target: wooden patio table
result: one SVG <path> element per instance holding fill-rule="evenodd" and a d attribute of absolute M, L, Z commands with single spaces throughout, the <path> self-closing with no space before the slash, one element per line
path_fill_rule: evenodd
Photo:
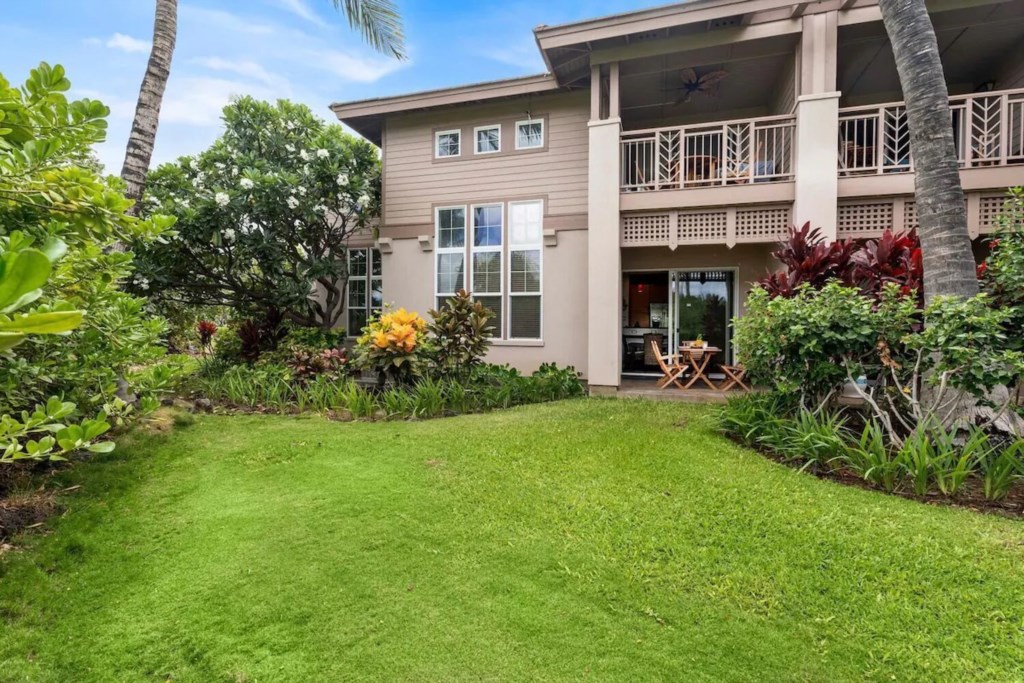
<path fill-rule="evenodd" d="M 706 370 L 710 362 L 714 355 L 721 352 L 721 348 L 710 346 L 696 347 L 679 346 L 678 353 L 683 360 L 689 364 L 693 371 L 693 375 L 685 386 L 688 389 L 700 379 L 712 390 L 719 390 L 706 375 Z"/>

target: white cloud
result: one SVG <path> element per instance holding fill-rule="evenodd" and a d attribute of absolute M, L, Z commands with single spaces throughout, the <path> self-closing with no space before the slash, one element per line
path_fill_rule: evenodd
<path fill-rule="evenodd" d="M 214 25 L 230 31 L 255 35 L 268 35 L 275 32 L 274 27 L 268 24 L 256 22 L 227 11 L 187 5 L 180 5 L 179 12 L 181 16 L 205 25 Z"/>
<path fill-rule="evenodd" d="M 411 65 L 411 59 L 404 62 L 394 59 L 361 56 L 336 50 L 308 51 L 310 60 L 309 65 L 325 70 L 346 81 L 365 83 L 372 83 L 398 70 Z"/>
<path fill-rule="evenodd" d="M 149 52 L 151 45 L 150 41 L 139 39 L 120 33 L 116 33 L 104 44 L 109 48 L 122 50 L 129 53 L 138 52 Z"/>
<path fill-rule="evenodd" d="M 161 111 L 160 122 L 171 124 L 185 124 L 195 126 L 219 126 L 223 107 L 229 103 L 234 96 L 249 95 L 261 99 L 273 101 L 280 93 L 273 89 L 248 83 L 225 79 L 206 77 L 183 77 L 170 79 Z"/>
<path fill-rule="evenodd" d="M 320 26 L 325 26 L 326 22 L 321 18 L 302 0 L 277 0 L 277 4 L 283 8 L 305 20 L 316 24 Z"/>
<path fill-rule="evenodd" d="M 287 85 L 287 81 L 269 72 L 260 64 L 252 60 L 232 60 L 219 57 L 202 57 L 192 60 L 192 62 L 212 70 L 230 72 L 260 81 L 269 85 Z"/>

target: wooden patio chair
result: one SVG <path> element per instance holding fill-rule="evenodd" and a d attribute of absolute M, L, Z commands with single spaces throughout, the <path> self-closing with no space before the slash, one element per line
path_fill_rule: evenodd
<path fill-rule="evenodd" d="M 664 334 L 652 333 L 647 333 L 643 335 L 643 363 L 646 365 L 652 365 L 656 364 L 656 357 L 662 355 L 661 349 L 665 339 Z"/>
<path fill-rule="evenodd" d="M 720 387 L 720 391 L 724 392 L 728 391 L 734 387 L 738 387 L 746 392 L 750 392 L 751 388 L 744 381 L 746 378 L 746 370 L 742 364 L 731 365 L 721 364 L 719 366 L 727 378 Z"/>
<path fill-rule="evenodd" d="M 649 350 L 653 358 L 663 373 L 663 377 L 658 380 L 657 384 L 660 389 L 664 389 L 673 384 L 680 389 L 685 389 L 684 385 L 679 380 L 686 374 L 687 369 L 683 364 L 679 362 L 679 356 L 675 354 L 662 354 L 660 347 L 657 341 L 652 339 L 649 345 Z"/>

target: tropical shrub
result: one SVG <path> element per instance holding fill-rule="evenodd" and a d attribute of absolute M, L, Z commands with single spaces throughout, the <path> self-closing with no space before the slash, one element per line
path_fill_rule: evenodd
<path fill-rule="evenodd" d="M 332 330 L 342 315 L 348 274 L 345 253 L 350 236 L 369 230 L 378 213 L 380 167 L 376 150 L 370 143 L 345 133 L 339 125 L 326 125 L 306 107 L 281 100 L 273 105 L 243 96 L 224 109 L 225 132 L 206 152 L 161 166 L 149 175 L 144 209 L 174 215 L 178 220 L 176 236 L 161 245 L 137 245 L 140 260 L 139 279 L 158 300 L 174 299 L 202 305 L 222 305 L 254 318 L 274 308 L 295 324 Z"/>
<path fill-rule="evenodd" d="M 200 347 L 204 355 L 208 355 L 212 349 L 213 337 L 218 328 L 215 322 L 207 320 L 200 320 L 197 324 L 196 329 Z"/>
<path fill-rule="evenodd" d="M 896 286 L 901 296 L 916 297 L 919 307 L 923 306 L 923 262 L 919 239 L 915 229 L 905 233 L 895 233 L 886 229 L 880 238 L 864 240 L 851 256 L 853 267 L 852 277 L 855 284 L 868 296 L 879 298 L 887 287 Z"/>
<path fill-rule="evenodd" d="M 878 301 L 862 296 L 858 290 L 831 283 L 818 290 L 802 285 L 792 298 L 772 297 L 763 289 L 755 288 L 748 299 L 747 315 L 735 322 L 737 345 L 743 349 L 745 364 L 752 378 L 781 392 L 798 393 L 809 408 L 829 403 L 846 386 L 854 387 L 895 442 L 932 418 L 944 418 L 958 392 L 964 392 L 974 400 L 990 404 L 995 387 L 1005 386 L 1024 371 L 1024 355 L 1009 348 L 1005 326 L 1012 313 L 991 306 L 985 294 L 968 299 L 937 297 L 921 312 L 915 300 L 904 296 L 895 283 L 887 286 Z M 1007 409 L 1009 398 L 1001 405 L 989 405 L 997 416 Z M 869 393 L 856 381 L 864 377 L 876 390 Z"/>
<path fill-rule="evenodd" d="M 357 341 L 355 361 L 357 366 L 377 375 L 380 387 L 388 380 L 400 384 L 410 384 L 414 379 L 423 375 L 426 363 L 430 356 L 430 348 L 427 333 L 427 322 L 415 312 L 409 312 L 402 308 L 396 311 L 386 311 L 378 317 L 370 321 Z"/>
<path fill-rule="evenodd" d="M 53 264 L 48 281 L 34 294 L 36 306 L 57 311 L 64 307 L 82 312 L 82 324 L 59 340 L 47 335 L 27 338 L 17 349 L 17 353 L 0 364 L 0 411 L 8 414 L 8 435 L 13 434 L 9 420 L 17 413 L 48 430 L 79 413 L 92 414 L 119 394 L 131 395 L 135 389 L 124 380 L 129 368 L 165 353 L 159 343 L 164 323 L 146 313 L 146 301 L 123 292 L 120 284 L 133 275 L 133 254 L 116 249 L 121 243 L 148 243 L 168 233 L 174 219 L 156 215 L 142 222 L 125 213 L 132 203 L 124 198 L 119 179 L 100 177 L 91 158 L 91 147 L 105 138 L 107 108 L 93 100 L 68 101 L 64 94 L 71 86 L 61 67 L 44 64 L 33 70 L 22 88 L 14 88 L 0 75 L 0 198 L 0 234 L 9 253 L 31 243 L 50 255 L 62 250 L 63 256 Z M 56 440 L 56 449 L 88 443 L 103 420 L 68 427 L 71 431 Z M 53 422 L 52 395 L 62 396 L 59 423 Z M 65 412 L 68 404 L 76 405 L 72 413 Z"/>
<path fill-rule="evenodd" d="M 854 265 L 852 259 L 856 246 L 850 241 L 826 242 L 818 228 L 811 228 L 810 223 L 806 223 L 800 228 L 790 227 L 787 238 L 772 254 L 786 269 L 769 275 L 760 281 L 760 285 L 773 296 L 793 297 L 801 286 L 820 288 L 829 282 L 836 281 L 849 285 L 853 284 Z"/>
<path fill-rule="evenodd" d="M 849 377 L 844 360 L 848 358 L 862 358 L 871 355 L 880 337 L 884 339 L 898 336 L 905 328 L 899 315 L 895 330 L 889 321 L 883 330 L 876 326 L 873 302 L 861 295 L 859 290 L 830 282 L 818 290 L 806 285 L 800 285 L 791 297 L 774 297 L 765 289 L 755 286 L 748 298 L 746 315 L 734 321 L 736 346 L 742 350 L 744 364 L 752 380 L 772 387 L 782 393 L 797 393 L 804 397 L 804 402 L 816 405 L 833 397 Z"/>
<path fill-rule="evenodd" d="M 288 328 L 284 323 L 282 314 L 276 309 L 270 309 L 258 317 L 235 320 L 225 326 L 218 335 L 214 354 L 215 358 L 228 365 L 240 363 L 255 363 L 265 355 L 277 351 L 281 343 L 287 336 L 289 332 Z M 276 357 L 269 360 L 279 363 L 291 354 L 286 353 L 284 357 Z"/>
<path fill-rule="evenodd" d="M 420 419 L 487 411 L 525 404 L 558 400 L 580 396 L 585 392 L 578 374 L 574 369 L 549 365 L 528 377 L 507 366 L 476 365 L 469 378 L 463 381 L 422 376 L 405 383 L 394 383 L 380 391 L 365 387 L 343 374 L 321 373 L 304 382 L 298 381 L 293 370 L 285 366 L 262 363 L 229 367 L 217 373 L 197 373 L 188 379 L 192 394 L 232 407 L 287 412 L 314 412 L 344 414 L 356 419 Z"/>
<path fill-rule="evenodd" d="M 857 287 L 867 296 L 878 298 L 889 285 L 895 285 L 903 296 L 918 296 L 919 305 L 923 304 L 923 265 L 919 239 L 915 230 L 897 234 L 887 229 L 878 239 L 826 241 L 819 229 L 812 229 L 808 223 L 799 229 L 790 228 L 787 238 L 772 255 L 784 266 L 784 270 L 765 276 L 758 284 L 773 297 L 793 297 L 804 287 L 819 289 L 832 282 L 851 287 Z"/>
<path fill-rule="evenodd" d="M 997 219 L 997 231 L 988 243 L 989 255 L 979 268 L 979 274 L 982 290 L 988 294 L 993 306 L 1009 311 L 1010 315 L 1005 324 L 1008 342 L 1014 350 L 1024 351 L 1024 188 L 1017 187 L 1010 190 L 1003 208 Z M 1021 378 L 1016 379 L 1020 384 Z"/>
<path fill-rule="evenodd" d="M 43 294 L 43 289 L 52 271 L 51 263 L 63 254 L 64 244 L 54 239 L 42 251 L 31 247 L 31 241 L 18 231 L 0 239 L 0 351 L 7 352 L 26 341 L 30 335 L 52 334 L 66 334 L 81 325 L 83 313 L 62 302 L 32 306 Z M 51 397 L 45 404 L 37 405 L 33 411 L 22 411 L 20 415 L 0 414 L 0 463 L 26 459 L 60 460 L 69 452 L 86 448 L 95 452 L 107 452 L 115 446 L 112 442 L 96 443 L 95 439 L 110 428 L 102 412 L 97 418 L 83 421 L 78 425 L 68 425 L 62 422 L 76 411 L 76 404 Z"/>
<path fill-rule="evenodd" d="M 886 427 L 873 417 L 853 409 L 813 412 L 794 406 L 793 401 L 779 394 L 763 393 L 731 399 L 721 414 L 721 426 L 726 433 L 749 445 L 766 451 L 802 469 L 811 468 L 821 474 L 851 474 L 887 492 L 907 492 L 916 496 L 935 495 L 958 499 L 969 488 L 990 501 L 1002 501 L 1024 477 L 1024 439 L 1006 439 L 978 426 L 948 427 L 935 420 L 919 425 L 898 443 L 888 438 Z M 863 424 L 857 430 L 851 427 L 857 422 Z"/>
<path fill-rule="evenodd" d="M 481 303 L 474 300 L 466 290 L 461 290 L 445 301 L 439 309 L 429 311 L 432 318 L 426 329 L 433 335 L 432 357 L 433 369 L 442 376 L 459 379 L 467 376 L 475 366 L 480 364 L 489 347 L 495 329 L 491 323 L 494 314 Z"/>
<path fill-rule="evenodd" d="M 286 362 L 286 366 L 291 370 L 296 381 L 303 384 L 315 378 L 322 377 L 328 377 L 332 379 L 340 379 L 346 374 L 348 362 L 347 351 L 343 348 L 314 351 L 299 348 L 292 351 L 292 357 Z"/>

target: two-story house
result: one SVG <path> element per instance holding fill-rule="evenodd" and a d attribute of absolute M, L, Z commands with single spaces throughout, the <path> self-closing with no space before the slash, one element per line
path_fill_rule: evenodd
<path fill-rule="evenodd" d="M 789 226 L 809 221 L 831 238 L 864 237 L 915 226 L 914 165 L 896 68 L 876 0 L 700 0 L 535 30 L 536 42 L 550 73 L 332 106 L 338 118 L 382 148 L 383 211 L 378 244 L 356 253 L 349 325 L 353 330 L 382 299 L 423 312 L 463 286 L 497 313 L 498 334 L 489 359 L 530 371 L 545 361 L 573 365 L 584 372 L 594 392 L 615 391 L 623 377 L 653 371 L 643 340 L 660 339 L 668 348 L 699 335 L 732 356 L 730 320 L 741 313 L 749 285 L 773 266 L 770 253 Z M 1024 183 L 1024 0 L 935 0 L 929 3 L 946 74 L 972 236 L 991 231 L 1006 186 Z"/>

